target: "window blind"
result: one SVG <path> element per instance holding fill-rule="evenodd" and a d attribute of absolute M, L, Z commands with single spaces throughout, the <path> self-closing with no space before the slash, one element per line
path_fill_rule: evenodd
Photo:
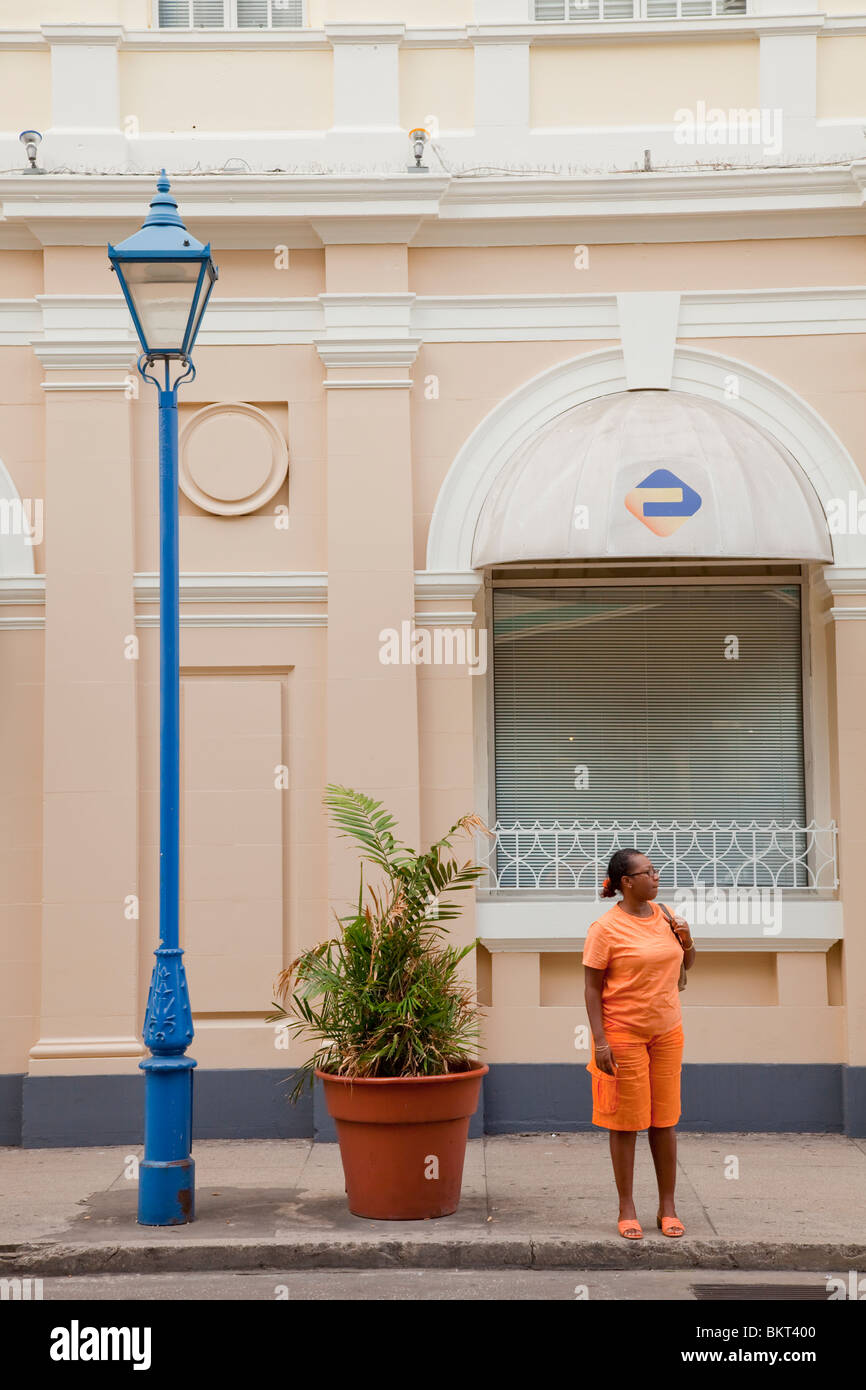
<path fill-rule="evenodd" d="M 158 19 L 160 28 L 180 27 L 223 28 L 226 21 L 225 8 L 228 4 L 228 0 L 159 0 L 159 10 Z"/>
<path fill-rule="evenodd" d="M 303 26 L 303 0 L 235 0 L 234 7 L 230 0 L 159 0 L 158 19 L 160 27 L 226 28 L 236 22 L 238 28 L 294 28 Z"/>
<path fill-rule="evenodd" d="M 495 808 L 498 821 L 690 821 L 803 823 L 805 815 L 800 587 L 780 586 L 647 586 L 503 588 L 493 590 Z M 724 657 L 733 637 L 739 642 L 738 659 Z M 589 785 L 575 787 L 583 766 Z M 771 846 L 767 863 L 780 861 Z"/>
<path fill-rule="evenodd" d="M 303 23 L 303 0 L 271 0 L 271 22 L 273 28 L 290 27 L 301 27 Z"/>
<path fill-rule="evenodd" d="M 748 0 L 535 0 L 533 13 L 536 21 L 555 22 L 582 20 L 650 19 L 704 17 L 722 16 L 731 13 L 746 14 Z"/>
<path fill-rule="evenodd" d="M 580 20 L 618 19 L 631 19 L 639 16 L 639 0 L 536 0 L 533 17 L 538 21 L 557 22 Z"/>
<path fill-rule="evenodd" d="M 238 27 L 245 28 L 256 27 L 267 28 L 300 27 L 303 22 L 303 0 L 236 0 Z"/>

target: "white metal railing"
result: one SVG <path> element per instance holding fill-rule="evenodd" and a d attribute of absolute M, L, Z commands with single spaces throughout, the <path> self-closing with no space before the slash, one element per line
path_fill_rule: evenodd
<path fill-rule="evenodd" d="M 477 862 L 487 865 L 487 878 L 478 880 L 481 889 L 592 891 L 598 893 L 611 855 L 619 848 L 635 846 L 652 859 L 664 889 L 707 887 L 712 889 L 758 887 L 812 890 L 838 888 L 836 824 L 759 822 L 580 822 L 528 821 L 495 822 L 494 839 L 478 834 Z"/>
<path fill-rule="evenodd" d="M 155 6 L 157 23 L 160 28 L 263 29 L 296 28 L 303 26 L 303 0 L 156 0 Z"/>
<path fill-rule="evenodd" d="M 615 20 L 717 18 L 748 14 L 748 0 L 534 0 L 534 20 L 542 22 L 557 22 Z"/>

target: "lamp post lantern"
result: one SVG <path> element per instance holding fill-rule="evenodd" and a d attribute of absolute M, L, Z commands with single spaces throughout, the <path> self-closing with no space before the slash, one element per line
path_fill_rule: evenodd
<path fill-rule="evenodd" d="M 145 1073 L 145 1153 L 139 1169 L 138 1223 L 152 1226 L 184 1224 L 194 1220 L 194 1161 L 191 1156 L 192 1122 L 192 1070 L 197 1063 L 185 1053 L 193 1038 L 192 1018 L 179 934 L 179 622 L 177 385 L 195 377 L 191 354 L 218 271 L 211 258 L 210 249 L 191 236 L 182 222 L 164 169 L 142 228 L 117 246 L 108 245 L 108 255 L 126 300 L 142 350 L 137 367 L 142 377 L 158 387 L 159 427 L 160 600 L 160 819 L 159 940 L 146 1008 L 143 1037 L 151 1055 L 139 1064 Z"/>

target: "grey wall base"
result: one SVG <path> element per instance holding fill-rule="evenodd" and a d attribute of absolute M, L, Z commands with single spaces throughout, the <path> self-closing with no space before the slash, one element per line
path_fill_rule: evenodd
<path fill-rule="evenodd" d="M 735 1132 L 835 1132 L 866 1137 L 866 1068 L 831 1064 L 684 1064 L 682 1131 Z M 0 1075 L 0 1144 L 38 1148 L 142 1144 L 144 1083 L 142 1075 L 40 1076 Z M 194 1082 L 194 1135 L 195 1139 L 311 1137 L 320 1142 L 337 1141 L 320 1082 L 293 1107 L 287 1099 L 293 1081 L 280 1069 L 197 1070 Z M 470 1122 L 469 1136 L 550 1131 L 574 1132 L 592 1129 L 590 1080 L 583 1064 L 492 1064 L 483 1084 L 481 1104 Z"/>
<path fill-rule="evenodd" d="M 677 1128 L 682 1131 L 735 1132 L 842 1132 L 861 1137 L 866 1131 L 866 1068 L 850 1068 L 835 1064 L 682 1064 L 682 1116 Z M 493 1134 L 552 1131 L 573 1132 L 592 1129 L 590 1077 L 582 1064 L 493 1064 L 485 1083 L 485 1132 Z"/>
<path fill-rule="evenodd" d="M 23 1077 L 22 1120 L 17 1141 L 26 1147 L 69 1147 L 143 1143 L 144 1079 L 141 1074 L 128 1075 Z M 309 1097 L 292 1106 L 287 1099 L 292 1084 L 284 1069 L 246 1069 L 206 1070 L 197 1067 L 193 1076 L 193 1132 L 196 1139 L 305 1137 L 312 1133 L 312 1107 Z"/>
<path fill-rule="evenodd" d="M 22 1122 L 23 1074 L 2 1074 L 0 1078 L 0 1146 L 16 1146 L 21 1144 Z"/>

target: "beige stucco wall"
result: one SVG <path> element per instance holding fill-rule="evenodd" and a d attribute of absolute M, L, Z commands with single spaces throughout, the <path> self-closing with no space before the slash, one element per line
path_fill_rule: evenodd
<path fill-rule="evenodd" d="M 471 49 L 422 49 L 401 49 L 399 61 L 400 101 L 400 121 L 406 130 L 435 123 L 429 119 L 434 118 L 439 131 L 470 128 L 474 125 L 473 99 L 474 93 L 474 55 Z"/>
<path fill-rule="evenodd" d="M 866 113 L 866 95 L 862 78 L 866 56 L 866 35 L 849 35 L 842 37 L 817 39 L 817 115 L 819 119 L 862 118 Z"/>
<path fill-rule="evenodd" d="M 307 0 L 307 20 L 311 28 L 321 28 L 325 22 L 339 23 L 401 22 L 411 27 L 445 27 L 471 23 L 473 19 L 473 0 L 375 0 L 375 4 L 368 0 Z"/>
<path fill-rule="evenodd" d="M 590 43 L 560 48 L 540 46 L 531 49 L 531 124 L 535 127 L 568 126 L 622 126 L 631 124 L 672 123 L 679 108 L 696 109 L 699 100 L 708 108 L 750 108 L 758 105 L 759 43 L 752 40 L 731 40 L 724 43 Z"/>
<path fill-rule="evenodd" d="M 332 54 L 328 51 L 301 52 L 259 49 L 248 53 L 228 50 L 190 53 L 122 51 L 119 56 L 121 118 L 125 121 L 134 116 L 140 131 L 193 131 L 308 130 L 327 129 L 331 124 L 332 98 Z M 164 97 L 167 86 L 173 93 L 169 115 Z"/>
<path fill-rule="evenodd" d="M 678 289 L 682 292 L 731 288 L 758 289 L 767 287 L 862 284 L 866 279 L 866 241 L 860 236 L 703 241 L 690 244 L 646 243 L 630 246 L 626 255 L 620 245 L 594 244 L 588 247 L 587 268 L 575 268 L 574 243 L 535 246 L 423 247 L 410 249 L 410 287 L 417 295 L 514 293 L 517 283 L 523 293 L 573 294 Z"/>
<path fill-rule="evenodd" d="M 312 344 L 200 347 L 196 380 L 182 392 L 181 428 L 205 405 L 240 400 L 257 406 L 287 441 L 290 471 L 283 492 L 251 516 L 215 517 L 180 497 L 182 572 L 329 572 L 328 625 L 278 628 L 242 624 L 274 613 L 276 605 L 253 601 L 232 607 L 238 625 L 182 626 L 184 891 L 183 927 L 196 1027 L 195 1055 L 203 1065 L 273 1067 L 304 1056 L 303 1045 L 282 1053 L 263 1019 L 276 969 L 329 930 L 329 879 L 348 895 L 356 879 L 351 858 L 338 870 L 319 802 L 324 781 L 345 779 L 394 805 L 409 838 L 432 839 L 476 803 L 476 707 L 487 701 L 485 681 L 443 668 L 423 667 L 386 676 L 375 654 L 378 630 L 412 615 L 411 571 L 424 568 L 430 515 L 456 453 L 493 407 L 547 368 L 616 340 L 422 344 L 410 390 L 373 390 L 370 367 L 327 369 Z M 144 624 L 134 671 L 135 806 L 119 831 L 114 800 L 89 801 L 88 843 L 115 836 L 138 868 L 139 918 L 122 942 L 107 914 L 100 928 L 122 953 L 95 964 L 86 940 L 71 943 L 63 921 L 87 924 L 86 899 L 64 920 L 62 900 L 46 935 L 40 907 L 46 870 L 63 877 L 56 830 L 47 853 L 41 837 L 42 808 L 73 791 L 44 783 L 42 669 L 45 631 L 0 631 L 2 897 L 0 939 L 9 1022 L 0 1041 L 0 1071 L 133 1071 L 135 1058 L 28 1058 L 48 999 L 57 1018 L 68 995 L 85 1031 L 91 1009 L 108 1019 L 117 971 L 130 975 L 129 1019 L 141 1019 L 157 928 L 158 826 L 158 632 Z M 289 297 L 374 289 L 430 295 L 529 293 L 863 283 L 863 239 L 851 238 L 593 247 L 588 271 L 574 271 L 573 246 L 418 249 L 340 246 L 293 253 L 284 272 L 269 253 L 236 250 L 220 255 L 219 297 Z M 96 602 L 109 571 L 131 607 L 131 573 L 154 573 L 158 559 L 155 403 L 149 391 L 127 404 L 112 396 L 113 442 L 98 463 L 102 491 L 74 490 L 75 469 L 91 468 L 86 420 L 105 417 L 105 398 L 43 394 L 44 371 L 28 346 L 0 349 L 0 453 L 23 496 L 46 493 L 44 462 L 48 447 L 47 543 L 35 556 L 40 572 L 63 562 L 74 583 L 78 527 L 129 526 L 131 553 L 112 540 L 112 571 L 88 554 L 91 577 L 63 609 L 69 629 L 52 631 L 52 669 L 73 685 L 101 655 L 113 617 L 94 636 L 85 594 Z M 703 953 L 684 1000 L 689 1061 L 845 1061 L 844 949 L 832 951 Z M 523 952 L 479 954 L 478 985 L 488 1005 L 485 1060 L 574 1062 L 574 1027 L 584 1019 L 579 955 Z M 866 376 L 866 336 L 838 334 L 707 339 L 694 345 L 752 364 L 792 389 L 834 429 L 862 469 L 866 455 L 862 384 Z M 812 636 L 827 658 L 814 664 L 814 775 L 841 824 L 843 865 L 866 839 L 866 814 L 852 794 L 849 768 L 866 757 L 860 695 L 866 676 L 862 623 L 846 623 L 839 638 L 816 623 Z M 0 253 L 0 295 L 110 293 L 102 247 Z M 86 744 L 104 721 L 82 723 L 82 704 L 65 706 L 56 689 L 49 706 L 52 748 L 69 747 L 68 771 L 79 796 Z M 131 707 L 114 703 L 110 728 L 122 740 Z M 274 505 L 289 505 L 288 531 L 274 525 Z M 474 934 L 471 908 L 456 930 L 461 941 Z M 279 607 L 314 616 L 317 605 L 284 602 Z M 354 389 L 324 390 L 324 379 L 355 381 Z M 438 378 L 439 397 L 429 400 L 422 389 L 429 376 Z M 77 891 L 88 892 L 88 872 L 75 867 Z M 274 769 L 288 767 L 288 788 L 277 789 Z M 189 601 L 187 613 L 227 612 Z M 63 526 L 51 526 L 60 487 Z M 138 616 L 153 619 L 155 604 L 139 602 Z M 118 485 L 131 466 L 128 496 Z M 76 970 L 88 975 L 79 999 Z M 43 959 L 43 939 L 59 955 Z"/>
<path fill-rule="evenodd" d="M 128 27 L 147 28 L 154 0 L 75 0 L 74 18 L 69 0 L 0 0 L 0 28 L 37 30 L 41 24 L 124 24 Z"/>
<path fill-rule="evenodd" d="M 0 130 L 12 131 L 16 136 L 22 129 L 33 128 L 43 131 L 50 125 L 52 108 L 50 55 L 48 51 L 17 51 L 8 49 L 0 54 Z"/>

